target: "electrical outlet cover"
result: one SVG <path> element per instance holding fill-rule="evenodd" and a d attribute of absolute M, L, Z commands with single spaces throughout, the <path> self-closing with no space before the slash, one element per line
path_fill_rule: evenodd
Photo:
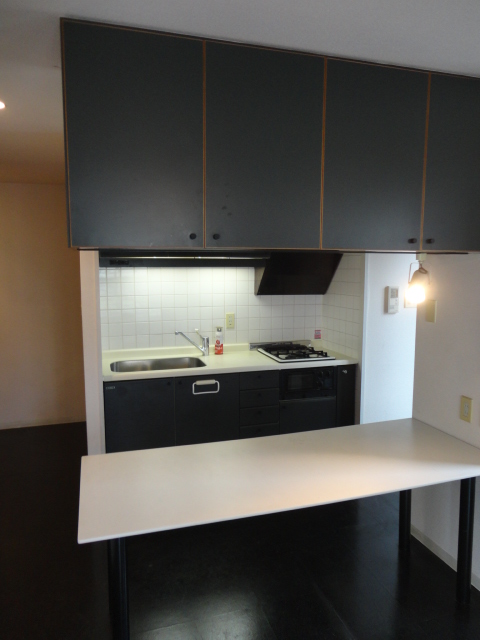
<path fill-rule="evenodd" d="M 462 395 L 461 399 L 460 414 L 460 419 L 461 419 L 471 424 L 472 416 L 472 399 Z"/>

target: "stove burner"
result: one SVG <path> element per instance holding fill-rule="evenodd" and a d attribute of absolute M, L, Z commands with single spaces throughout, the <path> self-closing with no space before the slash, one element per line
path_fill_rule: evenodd
<path fill-rule="evenodd" d="M 328 355 L 326 351 L 320 350 L 316 350 L 312 347 L 297 343 L 286 342 L 284 343 L 275 343 L 264 345 L 261 347 L 260 351 L 279 361 L 292 361 L 305 360 L 328 359 L 334 359 L 334 357 Z"/>

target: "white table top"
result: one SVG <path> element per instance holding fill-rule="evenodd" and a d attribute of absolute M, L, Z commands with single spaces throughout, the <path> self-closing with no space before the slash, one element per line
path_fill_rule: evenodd
<path fill-rule="evenodd" d="M 78 541 L 84 543 L 309 507 L 446 482 L 480 475 L 480 450 L 415 419 L 406 419 L 332 429 L 250 439 L 82 457 Z"/>

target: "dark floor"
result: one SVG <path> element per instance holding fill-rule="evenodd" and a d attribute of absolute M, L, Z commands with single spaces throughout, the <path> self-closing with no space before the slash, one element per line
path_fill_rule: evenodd
<path fill-rule="evenodd" d="M 455 607 L 455 573 L 413 539 L 410 557 L 400 557 L 397 548 L 397 494 L 306 510 L 132 538 L 127 543 L 132 640 L 287 640 L 332 639 L 480 640 L 480 594 L 473 589 L 471 607 L 460 610 Z M 86 451 L 85 425 L 59 425 L 48 427 L 0 431 L 0 638 L 7 640 L 68 639 L 108 640 L 111 636 L 108 614 L 106 543 L 78 546 L 76 542 L 80 456 Z"/>

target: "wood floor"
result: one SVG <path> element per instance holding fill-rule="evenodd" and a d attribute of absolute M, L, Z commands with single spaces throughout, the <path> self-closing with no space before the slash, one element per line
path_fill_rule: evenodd
<path fill-rule="evenodd" d="M 132 538 L 127 542 L 132 640 L 428 640 L 478 640 L 480 636 L 480 594 L 473 589 L 471 606 L 460 610 L 455 605 L 455 573 L 414 539 L 409 557 L 402 556 L 397 550 L 398 496 L 394 495 L 275 515 Z M 111 636 L 108 612 L 106 544 L 78 545 L 76 541 L 80 456 L 86 453 L 85 424 L 0 430 L 0 638 L 7 640 L 108 640 Z"/>

